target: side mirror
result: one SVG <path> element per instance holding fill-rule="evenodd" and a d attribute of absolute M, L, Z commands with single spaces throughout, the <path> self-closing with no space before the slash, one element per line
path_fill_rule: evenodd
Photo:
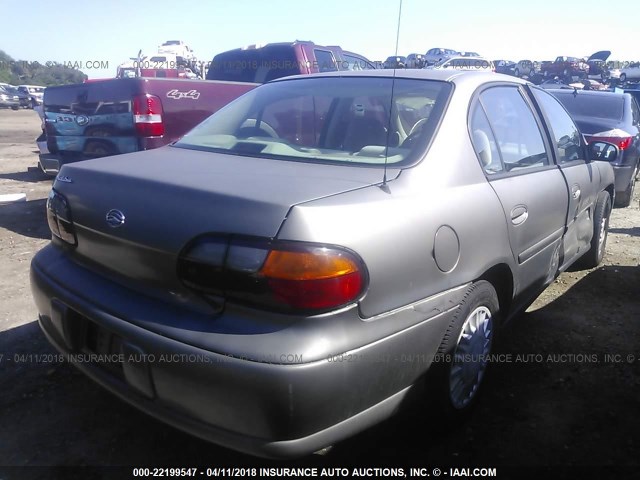
<path fill-rule="evenodd" d="M 590 160 L 604 161 L 611 162 L 615 161 L 618 157 L 619 153 L 619 148 L 615 145 L 611 143 L 598 141 L 597 142 L 593 142 L 588 145 L 589 155 Z"/>

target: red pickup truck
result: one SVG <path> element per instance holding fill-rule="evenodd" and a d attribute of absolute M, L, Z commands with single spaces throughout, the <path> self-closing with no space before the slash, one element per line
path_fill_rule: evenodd
<path fill-rule="evenodd" d="M 540 69 L 540 73 L 545 77 L 553 77 L 557 76 L 569 81 L 574 77 L 587 78 L 589 73 L 589 65 L 583 60 L 576 57 L 558 56 L 553 62 L 549 61 L 542 62 Z"/>
<path fill-rule="evenodd" d="M 322 47 L 310 42 L 279 43 L 233 50 L 216 55 L 208 67 L 207 80 L 195 80 L 171 78 L 120 78 L 47 88 L 44 97 L 44 116 L 48 153 L 40 155 L 39 166 L 45 174 L 56 175 L 62 164 L 85 159 L 152 149 L 174 142 L 207 117 L 241 95 L 261 84 L 273 79 L 296 74 L 308 74 L 333 70 L 347 70 L 375 68 L 373 64 L 360 55 L 344 51 L 339 47 Z"/>

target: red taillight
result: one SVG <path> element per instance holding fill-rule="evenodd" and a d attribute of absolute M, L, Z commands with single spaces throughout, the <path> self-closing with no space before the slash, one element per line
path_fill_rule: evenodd
<path fill-rule="evenodd" d="M 296 242 L 272 242 L 260 239 L 237 239 L 231 240 L 218 236 L 204 236 L 191 243 L 180 256 L 178 263 L 178 275 L 187 286 L 204 294 L 227 298 L 263 308 L 289 312 L 300 311 L 317 313 L 338 308 L 357 301 L 364 291 L 368 277 L 362 260 L 354 253 L 339 247 L 325 246 Z"/>
<path fill-rule="evenodd" d="M 164 134 L 163 111 L 162 103 L 159 97 L 152 95 L 141 95 L 134 98 L 133 103 L 133 108 L 134 122 L 138 136 L 161 136 Z"/>
<path fill-rule="evenodd" d="M 306 280 L 293 280 L 269 279 L 268 283 L 272 290 L 275 297 L 285 304 L 297 309 L 308 310 L 327 309 L 346 304 L 355 299 L 360 293 L 362 289 L 362 276 L 359 271 L 326 279 Z"/>
<path fill-rule="evenodd" d="M 597 142 L 606 142 L 611 143 L 617 146 L 620 150 L 624 150 L 630 147 L 633 141 L 633 137 L 626 134 L 615 134 L 613 135 L 609 132 L 604 132 L 599 134 L 589 135 L 586 136 L 588 143 Z"/>
<path fill-rule="evenodd" d="M 324 309 L 346 304 L 356 298 L 362 290 L 363 278 L 357 261 L 347 252 L 333 249 L 321 248 L 315 248 L 303 251 L 272 250 L 267 257 L 264 264 L 258 273 L 265 277 L 276 298 L 285 304 L 300 309 Z"/>

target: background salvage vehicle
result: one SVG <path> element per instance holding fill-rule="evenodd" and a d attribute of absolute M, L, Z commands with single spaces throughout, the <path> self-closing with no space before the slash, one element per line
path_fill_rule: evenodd
<path fill-rule="evenodd" d="M 21 105 L 20 98 L 17 93 L 12 90 L 11 86 L 0 86 L 0 108 L 10 108 L 14 110 L 18 110 Z"/>
<path fill-rule="evenodd" d="M 496 73 L 500 73 L 508 75 L 517 76 L 515 73 L 516 63 L 512 61 L 508 60 L 493 60 L 493 65 L 494 63 Z"/>
<path fill-rule="evenodd" d="M 640 109 L 634 97 L 628 93 L 600 92 L 560 90 L 552 92 L 563 104 L 570 113 L 589 142 L 602 141 L 613 143 L 619 148 L 620 153 L 612 163 L 615 176 L 616 206 L 625 207 L 630 205 L 633 195 L 635 184 L 640 172 Z"/>
<path fill-rule="evenodd" d="M 632 80 L 638 82 L 636 81 L 640 81 L 640 62 L 633 62 L 626 67 L 620 70 L 620 74 L 619 78 L 621 82 L 625 83 L 624 82 Z"/>
<path fill-rule="evenodd" d="M 45 174 L 56 175 L 63 164 L 86 159 L 153 149 L 172 143 L 217 110 L 261 83 L 290 75 L 315 73 L 325 71 L 375 69 L 374 65 L 361 55 L 343 50 L 338 46 L 321 46 L 307 40 L 254 46 L 222 52 L 214 57 L 207 72 L 207 81 L 181 78 L 155 78 L 139 77 L 107 79 L 79 84 L 50 87 L 46 89 L 44 104 L 48 153 L 40 154 L 39 167 Z M 159 64 L 168 62 L 159 55 L 156 63 L 152 58 L 137 61 L 142 71 L 155 69 Z M 124 69 L 135 75 L 135 68 Z"/>
<path fill-rule="evenodd" d="M 456 50 L 444 48 L 430 48 L 425 54 L 424 58 L 426 66 L 433 65 L 439 62 L 445 58 L 459 55 L 459 52 Z"/>
<path fill-rule="evenodd" d="M 514 70 L 514 75 L 517 77 L 521 77 L 526 76 L 530 78 L 537 74 L 540 68 L 540 63 L 529 60 L 521 60 L 516 63 Z"/>
<path fill-rule="evenodd" d="M 543 61 L 540 66 L 540 72 L 544 78 L 559 76 L 563 81 L 570 82 L 575 77 L 580 79 L 584 78 L 588 78 L 589 72 L 589 64 L 582 59 L 576 57 L 558 56 L 553 62 L 549 61 Z"/>
<path fill-rule="evenodd" d="M 192 434 L 245 452 L 270 457 L 294 457 L 322 449 L 384 420 L 423 387 L 449 416 L 468 412 L 478 397 L 498 328 L 527 306 L 545 286 L 577 260 L 592 268 L 603 259 L 613 192 L 613 172 L 610 163 L 619 149 L 606 141 L 586 144 L 570 116 L 552 95 L 516 78 L 477 72 L 408 70 L 394 71 L 340 72 L 284 78 L 255 88 L 214 114 L 171 147 L 64 165 L 46 203 L 53 241 L 34 257 L 30 274 L 40 325 L 50 342 L 64 354 L 104 356 L 104 361 L 74 362 L 75 366 L 109 390 L 144 411 Z M 122 354 L 122 361 L 109 361 L 109 354 Z"/>

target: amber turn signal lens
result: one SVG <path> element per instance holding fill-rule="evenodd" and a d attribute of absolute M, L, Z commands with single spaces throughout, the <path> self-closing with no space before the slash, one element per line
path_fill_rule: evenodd
<path fill-rule="evenodd" d="M 317 249 L 313 251 L 290 251 L 274 250 L 269 253 L 260 273 L 266 277 L 287 280 L 314 280 L 334 278 L 356 272 L 360 269 L 355 262 L 340 252 L 326 249 Z"/>

